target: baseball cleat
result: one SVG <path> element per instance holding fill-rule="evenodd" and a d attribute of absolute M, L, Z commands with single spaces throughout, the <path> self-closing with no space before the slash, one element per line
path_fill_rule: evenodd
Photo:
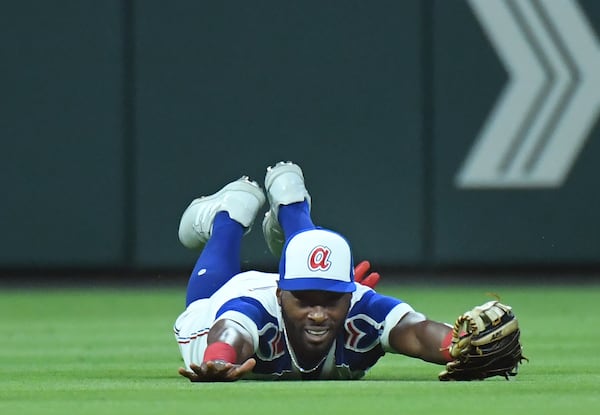
<path fill-rule="evenodd" d="M 214 194 L 194 199 L 184 212 L 180 222 L 178 235 L 181 242 L 187 249 L 202 249 L 210 237 L 215 216 L 219 211 L 227 211 L 230 217 L 246 228 L 246 233 L 250 231 L 258 211 L 265 202 L 265 197 L 263 191 L 255 181 L 251 181 L 246 175 L 228 184 Z"/>
<path fill-rule="evenodd" d="M 307 200 L 310 209 L 311 203 L 311 198 L 305 186 L 303 173 L 299 166 L 291 162 L 284 162 L 282 161 L 273 166 L 268 167 L 265 178 L 265 188 L 271 209 L 266 213 L 262 223 L 263 233 L 269 249 L 276 257 L 280 256 L 285 240 L 285 236 L 278 220 L 278 216 L 279 206 L 286 205 Z"/>

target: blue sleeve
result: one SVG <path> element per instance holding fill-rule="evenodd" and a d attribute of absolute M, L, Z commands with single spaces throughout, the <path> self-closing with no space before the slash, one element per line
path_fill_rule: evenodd
<path fill-rule="evenodd" d="M 285 348 L 283 338 L 283 333 L 278 324 L 277 318 L 269 313 L 263 305 L 256 299 L 249 297 L 239 297 L 228 301 L 219 309 L 216 315 L 217 318 L 225 313 L 229 311 L 234 311 L 244 315 L 255 323 L 258 331 L 258 336 L 256 350 L 257 365 L 254 371 L 256 373 L 271 373 L 275 370 L 274 367 L 282 363 L 272 363 L 275 359 L 279 358 L 285 354 Z"/>
<path fill-rule="evenodd" d="M 366 314 L 378 322 L 383 322 L 391 310 L 399 304 L 404 302 L 395 298 L 382 295 L 371 290 L 368 290 L 354 306 L 351 311 L 351 315 L 362 314 Z"/>
<path fill-rule="evenodd" d="M 274 316 L 271 316 L 259 301 L 250 297 L 239 297 L 230 300 L 223 304 L 216 314 L 216 318 L 228 311 L 236 311 L 250 318 L 256 325 L 259 330 L 269 323 L 274 321 Z"/>

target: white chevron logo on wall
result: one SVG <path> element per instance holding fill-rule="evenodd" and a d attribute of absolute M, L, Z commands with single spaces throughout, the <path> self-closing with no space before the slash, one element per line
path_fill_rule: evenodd
<path fill-rule="evenodd" d="M 600 45 L 592 27 L 576 0 L 468 0 L 469 4 L 508 72 L 509 78 L 456 178 L 456 185 L 461 188 L 548 188 L 561 186 L 590 134 L 600 111 Z"/>

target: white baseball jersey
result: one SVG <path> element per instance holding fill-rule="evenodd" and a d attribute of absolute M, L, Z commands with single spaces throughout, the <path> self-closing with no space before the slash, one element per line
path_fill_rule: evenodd
<path fill-rule="evenodd" d="M 200 364 L 203 360 L 209 330 L 216 321 L 223 319 L 233 320 L 245 328 L 252 337 L 257 365 L 246 378 L 271 379 L 357 379 L 362 377 L 390 347 L 388 340 L 390 331 L 406 313 L 413 310 L 411 306 L 399 300 L 379 294 L 367 287 L 356 283 L 357 289 L 353 293 L 349 312 L 342 331 L 334 343 L 320 371 L 313 374 L 301 373 L 293 362 L 286 340 L 283 321 L 276 296 L 278 274 L 250 271 L 237 274 L 209 298 L 194 301 L 177 319 L 173 328 L 187 371 L 191 363 Z"/>

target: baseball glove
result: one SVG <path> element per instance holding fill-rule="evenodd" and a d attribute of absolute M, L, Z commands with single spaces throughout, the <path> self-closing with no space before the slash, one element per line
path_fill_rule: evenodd
<path fill-rule="evenodd" d="M 450 354 L 454 360 L 447 363 L 444 371 L 439 374 L 439 379 L 443 381 L 456 380 L 482 380 L 489 377 L 502 376 L 508 380 L 510 376 L 516 376 L 519 364 L 526 359 L 522 354 L 522 348 L 520 342 L 520 332 L 517 319 L 512 312 L 512 308 L 497 301 L 490 301 L 469 311 L 458 317 L 453 327 L 452 334 L 452 342 L 449 349 Z"/>

